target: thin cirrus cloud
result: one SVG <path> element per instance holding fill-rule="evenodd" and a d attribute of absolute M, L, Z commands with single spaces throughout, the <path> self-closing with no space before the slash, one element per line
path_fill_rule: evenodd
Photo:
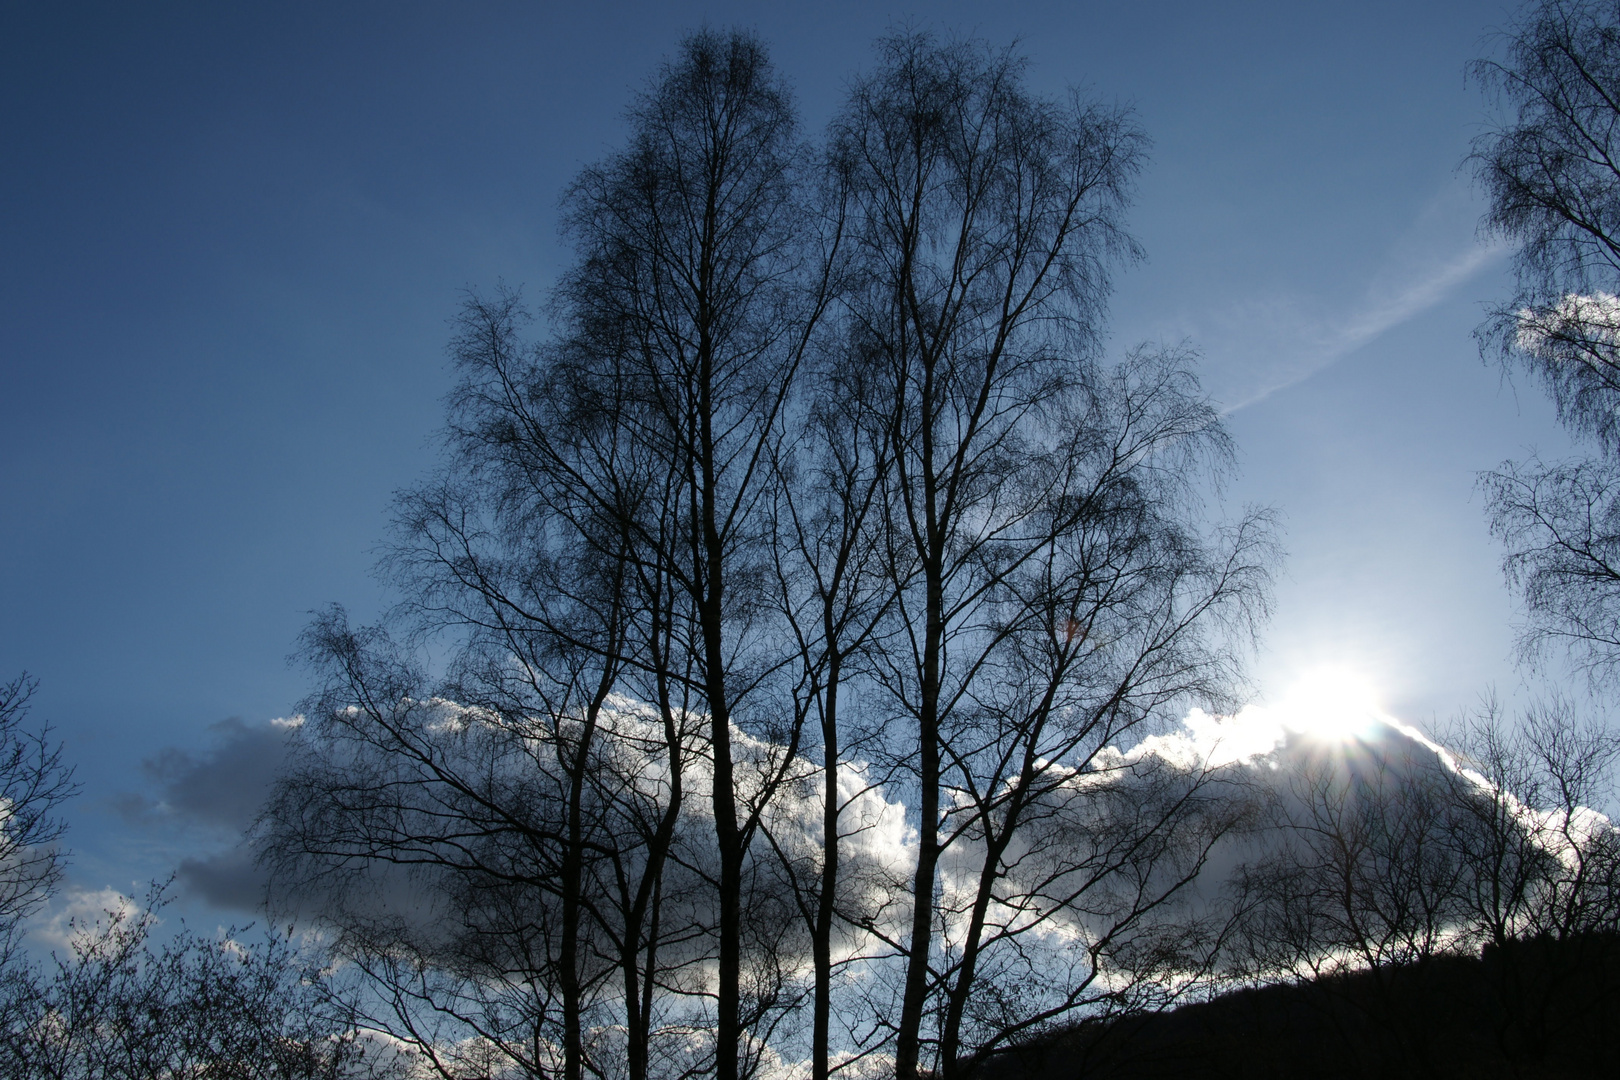
<path fill-rule="evenodd" d="M 1479 239 L 1475 233 L 1479 210 L 1466 187 L 1454 182 L 1438 193 L 1389 251 L 1354 305 L 1323 299 L 1292 288 L 1228 304 L 1222 311 L 1191 319 L 1192 338 L 1206 349 L 1209 384 L 1225 415 L 1253 405 L 1320 372 L 1450 298 L 1463 284 L 1504 259 L 1512 248 L 1501 241 Z"/>
<path fill-rule="evenodd" d="M 1248 328 L 1240 345 L 1225 351 L 1248 351 L 1251 361 L 1247 379 L 1234 379 L 1216 395 L 1223 401 L 1223 413 L 1229 414 L 1255 404 L 1318 373 L 1445 300 L 1457 287 L 1506 254 L 1506 246 L 1476 244 L 1404 281 L 1394 289 L 1369 289 L 1369 299 L 1347 317 L 1335 320 L 1310 317 L 1297 299 L 1285 297 L 1250 305 L 1246 311 Z"/>

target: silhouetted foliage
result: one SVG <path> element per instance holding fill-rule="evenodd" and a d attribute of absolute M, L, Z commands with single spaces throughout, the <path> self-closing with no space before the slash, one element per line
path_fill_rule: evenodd
<path fill-rule="evenodd" d="M 1461 886 L 1471 872 L 1469 851 L 1457 842 L 1463 805 L 1477 796 L 1426 747 L 1402 739 L 1397 753 L 1366 760 L 1360 755 L 1328 751 L 1303 766 L 1282 791 L 1273 812 L 1276 826 L 1269 852 L 1241 870 L 1237 965 L 1254 979 L 1305 978 L 1323 994 L 1354 987 L 1353 1011 L 1366 1014 L 1358 1027 L 1374 1026 L 1388 1036 L 1376 1044 L 1402 1060 L 1428 1063 L 1438 1051 L 1433 1027 L 1419 1018 L 1425 1005 L 1441 989 L 1429 979 L 1439 961 L 1457 950 L 1466 910 Z M 1368 1050 L 1347 1038 L 1347 1053 Z M 1329 1003 L 1335 1016 L 1344 1011 L 1341 1004 Z"/>
<path fill-rule="evenodd" d="M 21 940 L 25 920 L 50 896 L 62 874 L 62 853 L 57 844 L 65 828 L 55 810 L 76 792 L 71 769 L 62 763 L 59 747 L 51 743 L 47 726 L 33 731 L 27 723 L 30 700 L 38 686 L 25 672 L 0 686 L 0 1031 L 7 1038 L 26 1023 L 35 986 Z"/>
<path fill-rule="evenodd" d="M 356 1031 L 346 1001 L 324 972 L 305 963 L 286 937 L 240 934 L 234 928 L 215 941 L 183 930 L 157 949 L 150 940 L 164 897 L 154 888 L 144 909 L 119 908 L 94 925 L 74 924 L 66 955 L 54 955 L 41 967 L 24 950 L 25 920 L 46 902 L 59 884 L 63 867 L 57 843 L 66 827 L 54 812 L 78 791 L 46 727 L 31 731 L 24 722 L 36 684 L 23 675 L 0 687 L 0 1075 L 20 1080 L 146 1080 L 156 1077 L 242 1078 L 263 1077 L 319 1080 L 398 1075 L 404 1059 Z"/>
<path fill-rule="evenodd" d="M 1569 701 L 1556 700 L 1532 709 L 1510 726 L 1491 702 L 1452 735 L 1464 766 L 1482 785 L 1461 791 L 1455 844 L 1463 857 L 1459 886 L 1465 910 L 1458 924 L 1465 942 L 1484 947 L 1496 1015 L 1502 1019 L 1493 1031 L 1502 1054 L 1516 1061 L 1542 1062 L 1583 1033 L 1612 1003 L 1586 989 L 1620 960 L 1620 833 L 1602 812 L 1614 808 L 1620 737 L 1595 724 L 1579 722 Z"/>
<path fill-rule="evenodd" d="M 1233 879 L 1240 916 L 1225 953 L 1224 977 L 1242 987 L 1161 1015 L 1142 1009 L 1116 1017 L 1095 1017 L 1021 1041 L 987 1059 L 979 1077 L 1158 1077 L 1586 1076 L 1603 1074 L 1612 1053 L 1609 1033 L 1620 1020 L 1620 832 L 1593 807 L 1611 806 L 1620 739 L 1574 720 L 1568 706 L 1556 702 L 1508 725 L 1493 704 L 1464 720 L 1452 734 L 1460 754 L 1435 753 L 1414 740 L 1320 746 L 1316 758 L 1274 790 L 1270 827 L 1251 834 L 1263 851 Z"/>

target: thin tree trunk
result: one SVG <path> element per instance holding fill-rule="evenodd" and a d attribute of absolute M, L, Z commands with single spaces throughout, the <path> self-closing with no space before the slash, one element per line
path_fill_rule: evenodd
<path fill-rule="evenodd" d="M 999 867 L 1002 856 L 1017 824 L 1019 814 L 1016 803 L 998 836 L 986 846 L 986 858 L 981 870 L 977 892 L 954 983 L 948 990 L 945 1021 L 940 1046 L 940 1064 L 944 1080 L 958 1080 L 961 1024 L 966 1004 L 972 992 L 988 909 L 995 883 L 1000 877 Z"/>
<path fill-rule="evenodd" d="M 942 590 L 936 574 L 930 573 L 927 600 L 928 618 L 919 717 L 920 792 L 919 797 L 919 852 L 913 887 L 913 914 L 896 1054 L 896 1074 L 899 1080 L 915 1080 L 919 1069 L 923 1012 L 927 1000 L 934 892 L 939 854 L 938 827 L 940 798 L 939 705 L 941 622 L 935 615 L 942 610 Z"/>
<path fill-rule="evenodd" d="M 837 723 L 838 692 L 841 675 L 841 659 L 835 651 L 831 656 L 822 722 L 824 788 L 823 811 L 823 860 L 813 940 L 814 986 L 812 1046 L 812 1080 L 827 1080 L 829 1074 L 831 989 L 831 938 L 839 870 L 839 743 Z M 827 631 L 829 642 L 834 637 L 829 617 Z"/>
<path fill-rule="evenodd" d="M 700 314 L 697 467 L 700 479 L 701 576 L 700 621 L 704 653 L 704 687 L 710 721 L 713 764 L 712 803 L 716 841 L 720 861 L 719 900 L 719 952 L 717 977 L 716 1080 L 739 1080 L 739 1058 L 743 1037 L 740 1002 L 742 849 L 737 817 L 723 630 L 725 594 L 725 551 L 718 527 L 719 514 L 713 425 L 712 373 L 712 345 L 700 300 Z M 710 271 L 706 246 L 700 280 L 706 281 Z"/>
<path fill-rule="evenodd" d="M 667 803 L 647 846 L 646 858 L 633 898 L 625 905 L 626 915 L 619 957 L 625 991 L 627 1080 L 648 1080 L 650 1065 L 650 1041 L 660 923 L 663 873 L 683 804 L 683 756 L 671 691 L 665 616 L 660 590 L 654 589 L 649 616 L 651 625 L 650 656 L 668 760 L 669 792 Z"/>
<path fill-rule="evenodd" d="M 600 677 L 589 702 L 572 763 L 567 763 L 569 780 L 567 839 L 562 869 L 563 910 L 560 954 L 562 990 L 564 999 L 564 1080 L 583 1080 L 582 991 L 580 977 L 579 937 L 584 857 L 584 791 L 594 737 L 598 729 L 602 709 L 616 684 L 620 646 L 620 618 L 624 584 L 622 562 L 614 581 L 614 594 L 609 616 L 609 630 Z"/>
<path fill-rule="evenodd" d="M 959 1064 L 961 1024 L 976 976 L 988 911 L 996 882 L 1001 879 L 1001 860 L 1022 820 L 1022 812 L 1031 798 L 1031 789 L 1036 777 L 1038 748 L 1067 664 L 1061 661 L 1058 669 L 1049 682 L 1037 707 L 1028 717 L 1021 766 L 1016 785 L 1006 798 L 1004 815 L 998 829 L 992 814 L 993 804 L 981 812 L 986 842 L 986 853 L 954 983 L 949 989 L 946 1018 L 940 1048 L 941 1071 L 945 1080 L 960 1080 Z"/>
<path fill-rule="evenodd" d="M 566 844 L 561 874 L 563 894 L 561 940 L 559 962 L 564 1014 L 564 1080 L 582 1080 L 582 1001 L 578 947 L 583 850 L 582 797 L 585 771 L 592 738 L 598 721 L 601 701 L 605 698 L 611 675 L 604 669 L 603 688 L 589 708 L 571 771 Z"/>
<path fill-rule="evenodd" d="M 923 382 L 919 396 L 920 435 L 919 476 L 915 481 L 923 497 L 921 530 L 914 523 L 912 536 L 922 550 L 922 569 L 925 586 L 924 639 L 919 691 L 918 725 L 919 783 L 918 859 L 913 885 L 913 913 L 896 1051 L 897 1080 L 915 1080 L 919 1071 L 923 1014 L 927 999 L 935 884 L 940 850 L 938 834 L 941 778 L 940 717 L 941 664 L 945 630 L 944 575 L 945 538 L 950 528 L 941 518 L 933 425 L 936 410 L 933 357 L 923 356 Z M 904 446 L 896 445 L 897 461 L 904 453 Z M 908 266 L 913 252 L 908 244 Z"/>

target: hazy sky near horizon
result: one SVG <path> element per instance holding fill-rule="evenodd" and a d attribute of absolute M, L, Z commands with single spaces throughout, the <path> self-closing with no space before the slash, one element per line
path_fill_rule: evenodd
<path fill-rule="evenodd" d="M 1290 554 L 1255 672 L 1257 691 L 1276 697 L 1316 666 L 1346 667 L 1370 681 L 1391 713 L 1426 728 L 1493 686 L 1512 693 L 1511 606 L 1474 487 L 1476 473 L 1534 447 L 1554 457 L 1570 449 L 1539 389 L 1482 362 L 1471 336 L 1486 303 L 1508 292 L 1508 253 L 1478 240 L 1479 201 L 1463 162 L 1488 113 L 1465 69 L 1515 10 L 1507 3 L 863 3 L 105 5 L 13 2 L 0 9 L 0 409 L 0 678 L 26 668 L 41 680 L 35 717 L 52 722 L 87 789 L 71 810 L 77 887 L 126 889 L 239 828 L 244 792 L 261 782 L 269 720 L 291 712 L 307 681 L 286 659 L 311 610 L 337 600 L 367 619 L 387 601 L 369 571 L 393 493 L 430 469 L 448 375 L 444 347 L 461 292 L 508 282 L 541 297 L 569 258 L 556 236 L 558 196 L 579 169 L 620 145 L 625 104 L 687 30 L 703 25 L 757 29 L 796 88 L 809 135 L 821 131 L 878 35 L 903 24 L 1021 44 L 1035 90 L 1058 95 L 1071 86 L 1132 104 L 1155 145 L 1130 221 L 1149 259 L 1117 277 L 1108 338 L 1116 354 L 1138 341 L 1189 342 L 1203 353 L 1205 386 L 1224 405 L 1243 463 L 1226 499 L 1277 507 Z M 238 782 L 196 786 L 197 813 L 154 826 L 150 802 L 198 771 Z"/>

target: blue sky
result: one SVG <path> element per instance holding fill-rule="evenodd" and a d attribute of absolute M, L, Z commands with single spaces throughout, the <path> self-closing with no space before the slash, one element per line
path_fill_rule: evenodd
<path fill-rule="evenodd" d="M 1134 105 L 1155 146 L 1131 220 L 1150 258 L 1118 278 L 1109 333 L 1115 351 L 1141 340 L 1190 341 L 1204 353 L 1206 387 L 1226 405 L 1244 466 L 1227 499 L 1278 507 L 1290 556 L 1255 675 L 1260 693 L 1277 697 L 1316 666 L 1347 667 L 1372 684 L 1390 712 L 1422 727 L 1521 679 L 1511 660 L 1512 611 L 1473 485 L 1476 473 L 1532 446 L 1555 456 L 1569 447 L 1538 390 L 1482 363 L 1470 335 L 1486 303 L 1507 293 L 1507 254 L 1476 239 L 1480 205 L 1461 163 L 1487 114 L 1464 69 L 1514 11 L 1507 3 L 950 3 L 904 6 L 857 3 L 91 5 L 17 2 L 0 9 L 0 625 L 0 677 L 26 668 L 42 681 L 35 716 L 53 723 L 86 788 L 72 810 L 75 883 L 92 890 L 166 873 L 186 852 L 224 845 L 268 764 L 264 724 L 291 711 L 306 677 L 285 661 L 310 610 L 338 600 L 366 618 L 387 599 L 368 574 L 393 493 L 429 469 L 448 374 L 443 350 L 460 290 L 509 282 L 542 294 L 567 259 L 556 237 L 556 199 L 573 174 L 618 144 L 625 102 L 687 30 L 705 24 L 756 28 L 797 88 L 808 132 L 819 132 L 878 34 L 904 24 L 1022 43 L 1034 88 L 1054 94 L 1073 84 Z"/>

